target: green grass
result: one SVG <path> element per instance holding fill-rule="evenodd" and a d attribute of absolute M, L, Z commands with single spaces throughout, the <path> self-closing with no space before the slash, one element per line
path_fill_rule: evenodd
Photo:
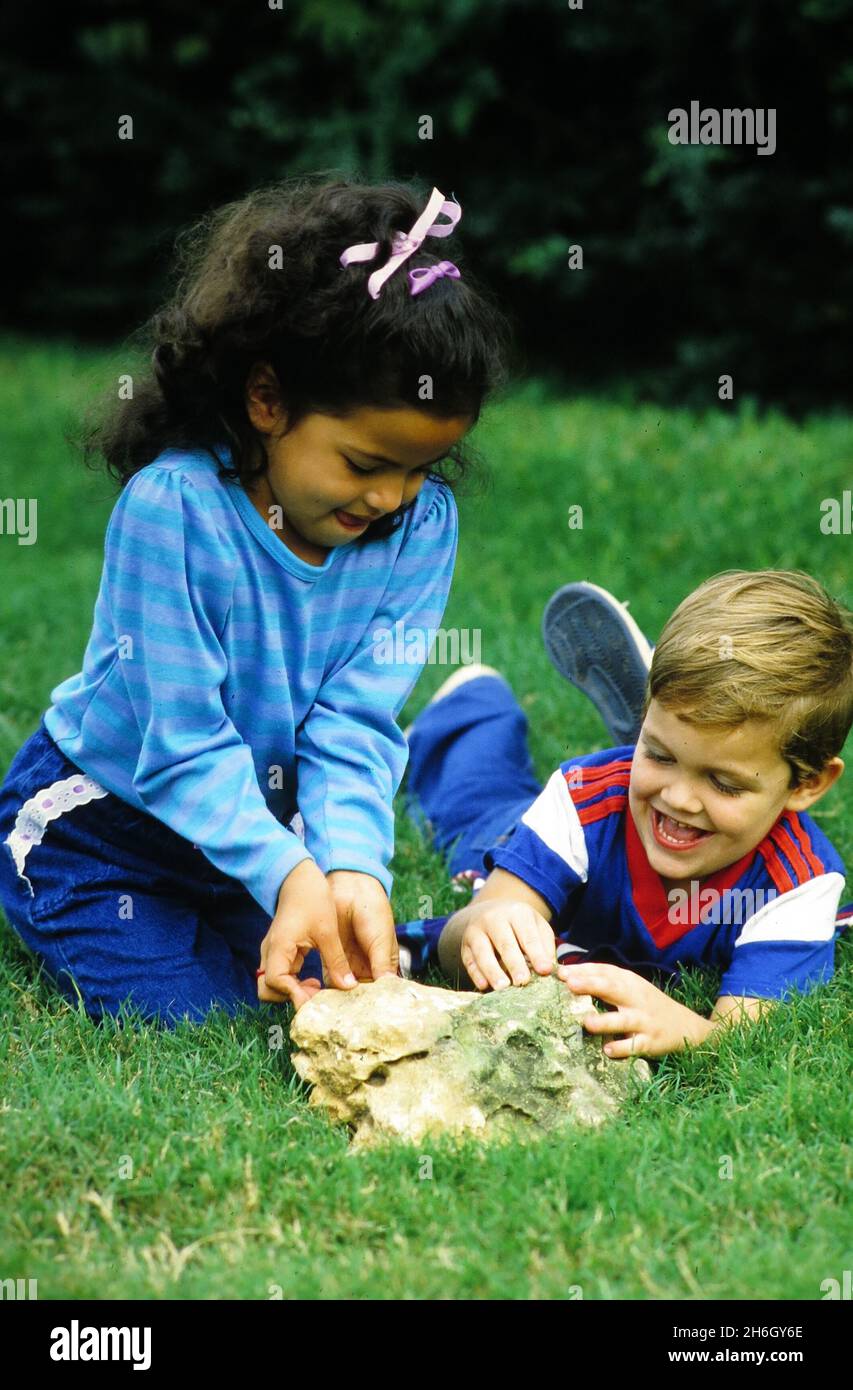
<path fill-rule="evenodd" d="M 747 1030 L 732 1030 L 695 1051 L 663 1058 L 643 1101 L 605 1129 L 524 1147 L 439 1143 L 350 1156 L 345 1135 L 309 1106 L 285 1048 L 270 1049 L 268 1029 L 284 1016 L 274 1006 L 165 1033 L 149 1028 L 95 1027 L 37 976 L 31 957 L 4 924 L 0 934 L 0 1157 L 6 1190 L 0 1218 L 0 1278 L 38 1278 L 40 1298 L 512 1298 L 655 1299 L 820 1299 L 820 1283 L 851 1266 L 849 1098 L 852 945 L 839 944 L 834 981 Z M 538 628 L 543 604 L 558 583 L 585 577 L 617 593 L 653 640 L 671 609 L 698 581 L 725 567 L 802 567 L 848 601 L 851 537 L 821 535 L 819 503 L 848 487 L 853 418 L 820 416 L 797 425 L 746 406 L 698 413 L 603 399 L 558 400 L 533 381 L 483 419 L 475 440 L 492 466 L 492 489 L 460 500 L 461 538 L 456 580 L 443 625 L 482 629 L 482 660 L 505 671 L 530 716 L 533 761 L 542 780 L 561 758 L 608 744 L 594 709 L 559 679 L 544 655 Z M 83 472 L 62 439 L 86 393 L 126 365 L 109 355 L 7 339 L 2 347 L 0 495 L 39 498 L 39 543 L 28 547 L 0 535 L 0 771 L 35 727 L 55 684 L 79 668 L 98 582 L 112 485 Z M 401 814 L 394 867 L 396 919 L 447 912 L 459 904 L 440 859 Z M 817 807 L 817 817 L 848 861 L 853 860 L 853 812 L 844 782 Z M 709 1010 L 719 977 L 690 971 L 675 994 L 692 1008 Z M 408 722 L 448 672 L 428 664 L 402 719 Z M 571 504 L 584 507 L 584 530 L 569 530 L 566 518 Z M 433 1160 L 432 1178 L 421 1179 L 424 1154 Z"/>

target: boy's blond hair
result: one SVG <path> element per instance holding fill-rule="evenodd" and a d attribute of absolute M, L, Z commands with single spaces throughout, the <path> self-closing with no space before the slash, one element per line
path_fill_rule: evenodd
<path fill-rule="evenodd" d="M 642 716 L 653 699 L 690 723 L 731 729 L 747 719 L 766 720 L 776 725 L 779 752 L 792 768 L 791 789 L 822 770 L 842 749 L 853 719 L 853 613 L 832 598 L 818 582 L 802 571 L 768 570 L 727 570 L 707 580 L 682 601 L 665 625 L 654 651 Z"/>

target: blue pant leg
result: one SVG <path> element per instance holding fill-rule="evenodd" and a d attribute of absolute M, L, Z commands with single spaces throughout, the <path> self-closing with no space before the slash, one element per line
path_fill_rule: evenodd
<path fill-rule="evenodd" d="M 35 955 L 65 997 L 76 1005 L 79 996 L 92 1019 L 117 1014 L 124 1000 L 137 1007 L 144 1018 L 170 1026 L 182 1016 L 199 1022 L 215 1004 L 234 1014 L 241 1003 L 258 1004 L 254 974 L 205 919 L 209 874 L 218 873 L 194 847 L 151 817 L 137 811 L 112 794 L 72 806 L 36 830 L 21 867 L 6 840 L 17 824 L 20 833 L 29 833 L 33 812 L 23 813 L 25 803 L 36 810 L 48 800 L 50 785 L 81 774 L 41 729 L 20 751 L 0 792 L 0 902 L 16 934 Z"/>
<path fill-rule="evenodd" d="M 425 708 L 415 720 L 408 736 L 410 751 L 406 788 L 409 810 L 416 822 L 432 834 L 435 846 L 446 854 L 451 875 L 469 869 L 486 875 L 485 852 L 508 837 L 520 817 L 542 791 L 527 748 L 528 721 L 506 680 L 489 675 L 473 678 Z M 409 952 L 411 973 L 416 978 L 437 961 L 437 943 L 447 916 L 396 924 L 398 944 Z"/>
<path fill-rule="evenodd" d="M 483 853 L 510 829 L 541 791 L 527 747 L 528 720 L 505 679 L 487 675 L 469 680 L 425 708 L 415 720 L 408 737 L 410 751 L 406 788 L 411 812 L 418 823 L 432 832 L 436 847 L 448 855 L 450 872 L 483 868 Z"/>

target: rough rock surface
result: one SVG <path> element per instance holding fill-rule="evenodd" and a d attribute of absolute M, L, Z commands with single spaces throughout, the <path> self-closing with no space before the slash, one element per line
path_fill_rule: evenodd
<path fill-rule="evenodd" d="M 626 1100 L 652 1078 L 648 1063 L 641 1058 L 609 1059 L 602 1051 L 602 1037 L 585 1034 L 579 1019 L 594 1006 L 590 995 L 573 995 L 558 978 L 533 976 L 529 985 L 485 993 L 452 991 L 390 976 L 344 991 L 326 988 L 296 1013 L 290 1031 L 296 1049 L 291 1058 L 298 1075 L 313 1085 L 309 1104 L 325 1107 L 332 1119 L 352 1126 L 352 1148 L 364 1148 L 396 1138 L 415 1143 L 438 1134 L 471 1135 L 487 1140 L 537 1137 L 559 1128 L 596 1125 L 617 1114 Z"/>

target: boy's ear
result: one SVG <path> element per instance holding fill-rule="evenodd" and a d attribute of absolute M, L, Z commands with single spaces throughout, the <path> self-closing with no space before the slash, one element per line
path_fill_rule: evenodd
<path fill-rule="evenodd" d="M 784 808 L 799 811 L 807 809 L 822 797 L 843 773 L 845 765 L 842 759 L 837 756 L 832 758 L 820 772 L 815 774 L 790 793 Z"/>

